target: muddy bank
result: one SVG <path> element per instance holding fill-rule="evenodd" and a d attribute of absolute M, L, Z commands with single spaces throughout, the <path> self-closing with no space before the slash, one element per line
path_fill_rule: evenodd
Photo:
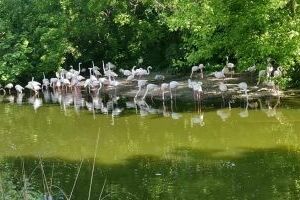
<path fill-rule="evenodd" d="M 240 74 L 235 74 L 231 77 L 226 77 L 224 83 L 228 86 L 228 91 L 224 95 L 231 98 L 238 99 L 245 98 L 245 94 L 238 89 L 237 84 L 241 82 L 246 82 L 248 85 L 248 91 L 249 99 L 261 98 L 274 96 L 275 97 L 279 96 L 282 97 L 291 97 L 295 96 L 300 95 L 300 90 L 291 90 L 275 92 L 272 88 L 262 85 L 256 86 L 257 81 L 255 77 L 247 73 Z M 162 83 L 167 83 L 174 80 L 180 84 L 176 91 L 173 91 L 173 95 L 178 99 L 179 98 L 183 101 L 189 101 L 194 99 L 193 93 L 192 89 L 188 88 L 188 82 L 189 76 L 178 76 L 162 74 L 166 77 L 164 81 L 158 81 L 154 79 L 155 74 L 140 79 L 147 79 L 149 83 L 153 83 L 159 85 Z M 200 78 L 200 76 L 194 76 L 192 80 L 195 81 L 202 81 L 203 93 L 201 98 L 204 100 L 214 99 L 218 98 L 222 98 L 219 90 L 218 83 L 222 81 L 209 75 L 205 75 L 203 79 Z M 137 84 L 137 80 L 126 82 L 125 78 L 119 78 L 118 80 L 120 84 L 117 89 L 117 94 L 121 96 L 133 98 L 136 94 L 138 90 Z M 162 99 L 160 90 L 153 92 L 153 98 L 158 100 Z M 139 98 L 141 98 L 145 92 L 145 87 L 139 94 Z M 170 95 L 168 91 L 165 98 L 170 99 Z M 150 98 L 150 94 L 149 94 L 147 98 Z M 110 88 L 105 90 L 111 90 Z"/>

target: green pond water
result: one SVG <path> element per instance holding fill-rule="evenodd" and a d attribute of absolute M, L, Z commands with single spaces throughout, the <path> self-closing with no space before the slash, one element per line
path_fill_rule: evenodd
<path fill-rule="evenodd" d="M 61 104 L 34 102 L 39 100 L 33 99 L 20 105 L 7 98 L 0 106 L 0 199 L 24 199 L 24 193 L 30 193 L 30 199 L 47 199 L 49 192 L 54 199 L 65 199 L 65 195 L 70 195 L 78 169 L 82 166 L 71 198 L 77 200 L 88 199 L 92 172 L 94 172 L 90 195 L 90 199 L 148 199 L 300 199 L 300 113 L 299 98 L 282 100 L 274 99 L 254 101 L 247 107 L 243 101 L 235 103 L 232 108 L 220 108 L 220 103 L 203 105 L 201 109 L 192 102 L 175 102 L 166 101 L 164 105 L 160 102 L 149 103 L 147 112 L 140 108 L 125 108 L 113 116 L 110 111 L 106 114 L 101 114 L 97 109 L 77 108 L 67 103 Z M 113 104 L 113 109 L 125 107 L 125 100 L 119 104 Z M 24 192 L 24 182 L 27 188 Z"/>

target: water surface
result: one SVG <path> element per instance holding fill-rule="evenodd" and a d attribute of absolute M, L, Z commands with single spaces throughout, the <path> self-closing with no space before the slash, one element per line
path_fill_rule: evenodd
<path fill-rule="evenodd" d="M 274 98 L 250 101 L 248 105 L 243 100 L 233 103 L 231 110 L 220 101 L 215 104 L 196 104 L 192 102 L 168 101 L 164 102 L 147 100 L 147 104 L 140 103 L 136 108 L 130 99 L 121 99 L 110 102 L 109 98 L 68 98 L 64 95 L 63 100 L 51 101 L 42 100 L 36 97 L 18 102 L 16 97 L 12 102 L 8 97 L 2 97 L 4 102 L 0 104 L 0 131 L 1 183 L 0 192 L 7 196 L 19 196 L 24 186 L 24 177 L 30 186 L 29 191 L 39 199 L 41 195 L 49 193 L 56 199 L 64 199 L 63 190 L 66 195 L 70 194 L 81 160 L 83 161 L 72 199 L 87 199 L 88 196 L 94 157 L 95 161 L 94 175 L 91 190 L 91 199 L 103 198 L 108 199 L 300 199 L 300 193 L 300 134 L 300 114 L 299 99 L 281 99 Z M 98 135 L 99 139 L 95 158 L 95 149 Z"/>

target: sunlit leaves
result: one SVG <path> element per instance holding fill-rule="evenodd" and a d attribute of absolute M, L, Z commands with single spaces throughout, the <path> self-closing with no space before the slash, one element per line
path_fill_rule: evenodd
<path fill-rule="evenodd" d="M 163 16 L 167 23 L 170 31 L 181 31 L 185 48 L 185 61 L 190 65 L 196 63 L 205 61 L 222 62 L 227 54 L 236 63 L 239 69 L 245 69 L 255 63 L 262 68 L 265 68 L 266 58 L 270 57 L 276 62 L 276 66 L 282 65 L 287 71 L 292 66 L 299 65 L 299 48 L 300 44 L 299 31 L 300 31 L 299 14 L 295 11 L 293 15 L 290 14 L 290 4 L 296 5 L 296 1 L 278 0 L 253 1 L 243 0 L 227 0 L 223 1 L 207 0 L 196 1 L 188 0 L 169 0 L 170 13 L 168 15 L 164 14 Z"/>

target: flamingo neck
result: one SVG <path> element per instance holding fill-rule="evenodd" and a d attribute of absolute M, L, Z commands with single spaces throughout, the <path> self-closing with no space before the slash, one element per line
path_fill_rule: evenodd
<path fill-rule="evenodd" d="M 105 64 L 103 60 L 102 62 L 102 66 L 104 74 L 106 72 L 105 68 Z"/>
<path fill-rule="evenodd" d="M 152 67 L 148 67 L 147 69 L 147 73 L 149 76 L 150 72 L 150 68 Z"/>

